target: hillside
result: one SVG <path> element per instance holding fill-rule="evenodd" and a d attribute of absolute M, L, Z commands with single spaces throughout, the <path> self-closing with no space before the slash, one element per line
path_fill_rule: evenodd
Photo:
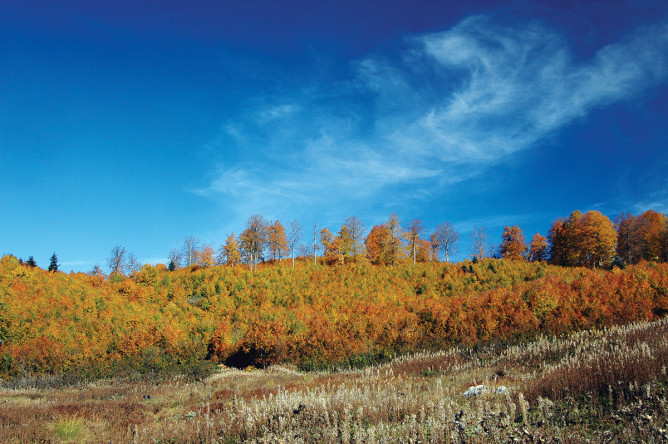
<path fill-rule="evenodd" d="M 331 267 L 299 262 L 294 269 L 288 263 L 261 266 L 253 273 L 242 267 L 185 268 L 170 272 L 166 268 L 147 265 L 130 277 L 55 273 L 22 265 L 14 258 L 6 255 L 0 261 L 0 376 L 7 379 L 54 375 L 91 378 L 119 375 L 188 373 L 196 377 L 206 374 L 213 362 L 241 368 L 284 363 L 306 370 L 369 365 L 411 352 L 504 342 L 514 343 L 532 338 L 660 318 L 668 312 L 668 264 L 645 263 L 609 271 L 550 266 L 542 263 L 488 259 L 478 262 L 380 266 L 354 263 Z"/>

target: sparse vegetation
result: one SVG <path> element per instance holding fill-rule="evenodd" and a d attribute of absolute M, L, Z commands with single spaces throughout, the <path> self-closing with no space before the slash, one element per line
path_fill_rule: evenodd
<path fill-rule="evenodd" d="M 103 380 L 66 388 L 21 388 L 0 390 L 0 441 L 5 442 L 169 442 L 265 442 L 388 442 L 664 442 L 668 437 L 667 393 L 668 319 L 548 338 L 544 337 L 526 344 L 455 347 L 435 353 L 420 353 L 362 369 L 333 372 L 300 372 L 291 366 L 277 365 L 262 369 L 241 370 L 223 367 L 203 381 L 195 382 L 179 378 L 163 383 L 121 380 Z M 483 384 L 489 389 L 476 397 L 461 396 L 469 386 Z M 494 392 L 501 386 L 508 388 L 504 394 Z"/>

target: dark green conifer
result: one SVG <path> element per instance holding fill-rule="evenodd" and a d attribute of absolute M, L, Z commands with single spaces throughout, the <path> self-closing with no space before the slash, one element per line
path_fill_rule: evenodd
<path fill-rule="evenodd" d="M 58 259 L 56 253 L 54 252 L 50 259 L 50 263 L 47 271 L 54 272 L 58 271 L 59 265 L 58 263 Z"/>

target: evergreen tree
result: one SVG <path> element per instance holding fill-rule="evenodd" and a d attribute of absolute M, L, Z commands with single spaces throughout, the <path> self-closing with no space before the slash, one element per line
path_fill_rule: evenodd
<path fill-rule="evenodd" d="M 50 259 L 50 263 L 47 271 L 54 272 L 58 271 L 59 267 L 58 259 L 56 253 L 54 252 Z"/>
<path fill-rule="evenodd" d="M 30 256 L 27 261 L 26 264 L 32 268 L 38 267 L 37 266 L 36 262 L 33 256 Z"/>

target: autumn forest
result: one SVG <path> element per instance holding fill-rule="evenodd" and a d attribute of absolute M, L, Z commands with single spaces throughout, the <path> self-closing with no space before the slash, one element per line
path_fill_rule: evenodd
<path fill-rule="evenodd" d="M 456 345 L 520 340 L 662 317 L 668 312 L 668 217 L 650 210 L 638 216 L 623 214 L 614 223 L 597 211 L 577 212 L 554 222 L 546 237 L 536 233 L 528 244 L 519 226 L 505 227 L 499 248 L 491 248 L 483 227 L 473 230 L 471 259 L 458 263 L 448 262 L 458 243 L 458 235 L 450 223 L 441 224 L 428 235 L 418 219 L 403 225 L 394 213 L 385 224 L 372 227 L 367 236 L 360 220 L 351 216 L 336 234 L 325 228 L 309 233 L 311 244 L 298 244 L 306 235 L 296 221 L 286 229 L 277 221 L 269 224 L 261 215 L 252 216 L 239 236 L 230 235 L 219 250 L 188 237 L 179 251 L 172 251 L 168 265 L 141 265 L 120 246 L 112 249 L 108 276 L 98 267 L 88 273 L 61 273 L 55 253 L 48 270 L 37 267 L 32 258 L 25 261 L 6 254 L 0 262 L 0 376 L 7 378 L 59 375 L 93 378 L 127 374 L 167 374 L 178 371 L 198 373 L 216 362 L 238 367 L 290 363 L 306 370 L 367 365 L 410 352 L 441 349 Z"/>

